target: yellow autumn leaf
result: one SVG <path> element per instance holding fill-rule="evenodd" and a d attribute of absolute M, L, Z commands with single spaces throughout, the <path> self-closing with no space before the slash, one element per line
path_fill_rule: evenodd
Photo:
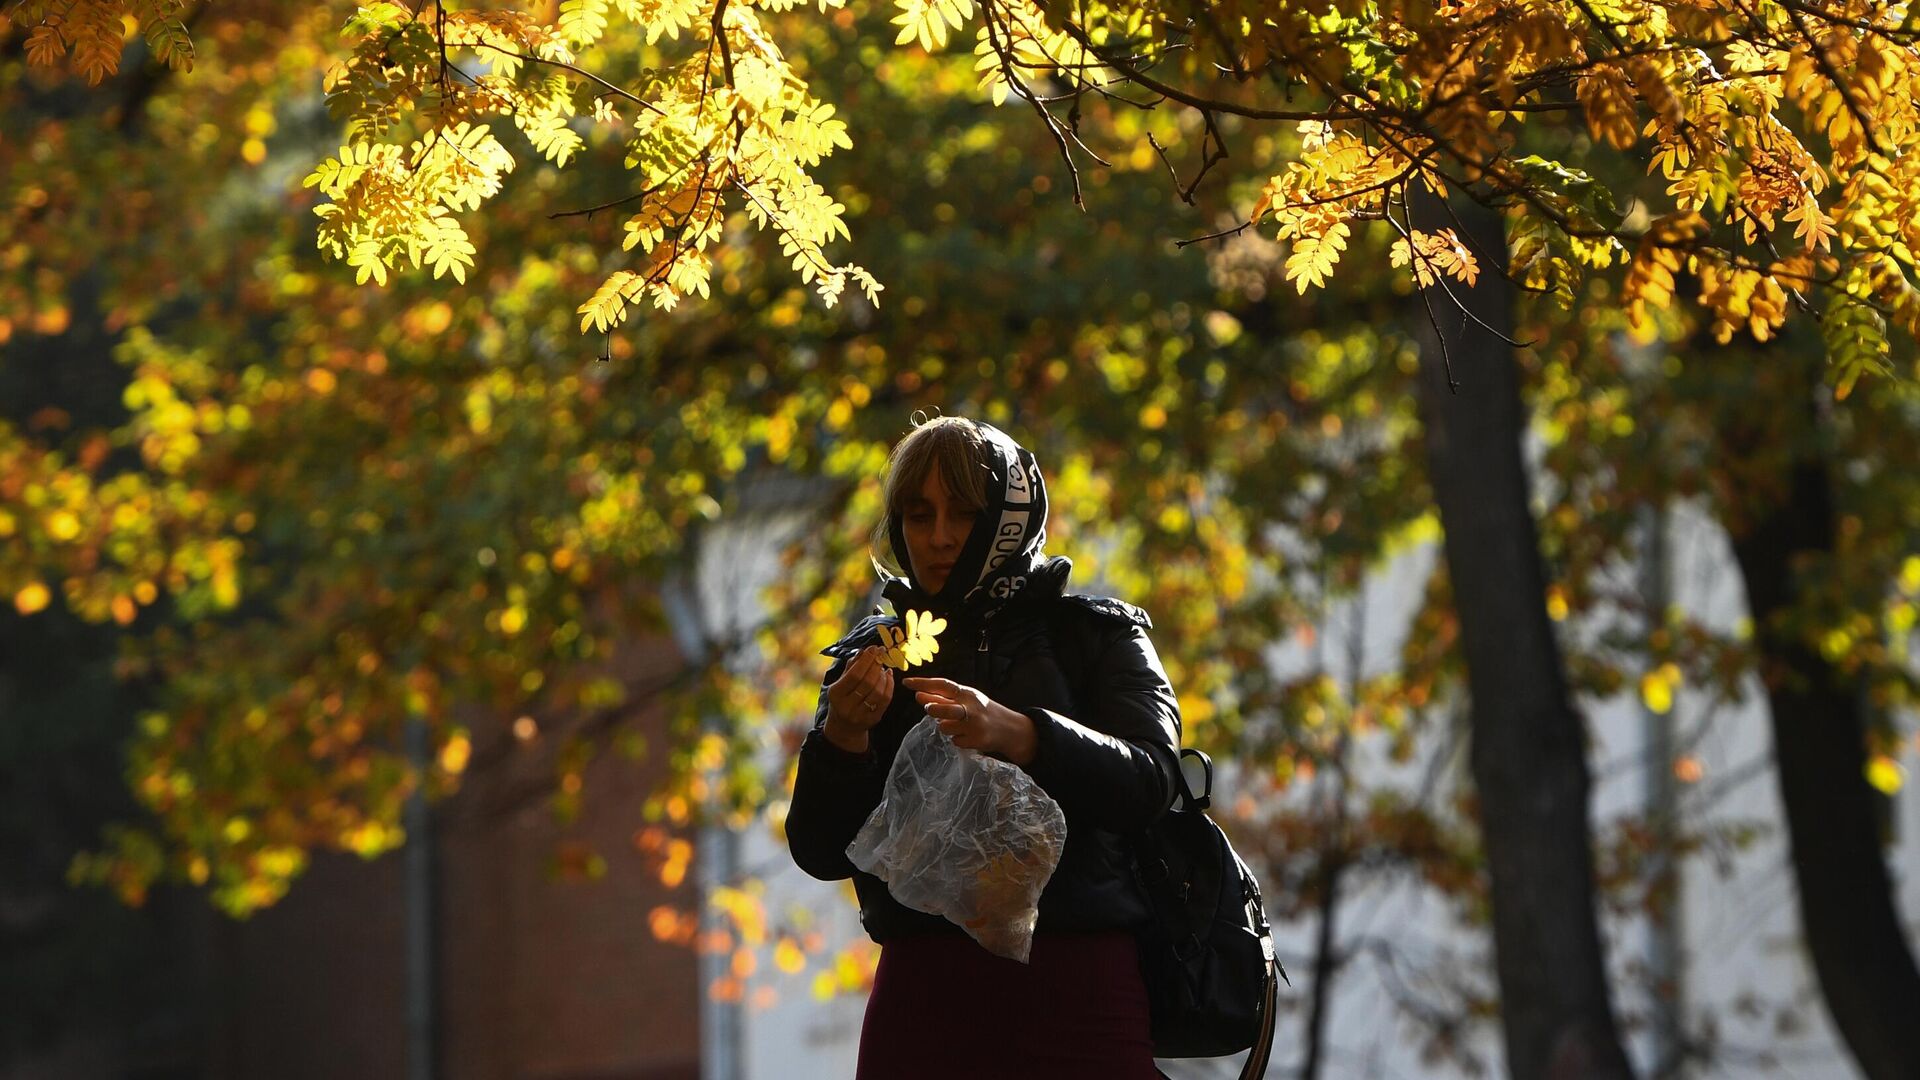
<path fill-rule="evenodd" d="M 29 615 L 43 610 L 50 601 L 50 592 L 42 582 L 34 581 L 21 589 L 14 595 L 14 603 L 18 612 L 23 615 Z"/>
<path fill-rule="evenodd" d="M 1675 665 L 1665 664 L 1644 674 L 1640 682 L 1640 691 L 1642 700 L 1648 709 L 1657 714 L 1664 715 L 1672 709 L 1675 689 L 1679 681 L 1679 671 Z"/>
<path fill-rule="evenodd" d="M 472 746 L 470 738 L 463 732 L 455 732 L 441 748 L 439 754 L 439 764 L 442 770 L 450 774 L 459 774 L 464 771 L 470 759 Z"/>
<path fill-rule="evenodd" d="M 72 513 L 61 508 L 48 514 L 45 520 L 46 533 L 58 541 L 69 541 L 78 536 L 82 529 L 79 519 Z"/>
<path fill-rule="evenodd" d="M 528 614 L 525 608 L 519 605 L 512 605 L 499 614 L 499 628 L 502 633 L 508 636 L 517 635 L 525 626 Z"/>
<path fill-rule="evenodd" d="M 1884 754 L 1878 754 L 1869 759 L 1864 771 L 1867 780 L 1876 789 L 1890 797 L 1898 793 L 1904 785 L 1904 770 L 1895 760 Z"/>
<path fill-rule="evenodd" d="M 887 667 L 903 671 L 908 667 L 904 649 L 907 639 L 907 633 L 899 627 L 891 625 L 882 625 L 878 628 L 884 650 L 882 661 Z"/>
<path fill-rule="evenodd" d="M 883 624 L 877 628 L 885 651 L 883 661 L 888 667 L 904 671 L 916 665 L 929 662 L 938 651 L 937 635 L 946 629 L 947 623 L 945 619 L 935 617 L 932 613 L 908 610 L 905 627 Z"/>
<path fill-rule="evenodd" d="M 803 951 L 791 938 L 782 938 L 775 947 L 775 963 L 779 970 L 786 974 L 796 974 L 805 968 L 806 959 Z"/>
<path fill-rule="evenodd" d="M 1323 234 L 1302 236 L 1295 240 L 1292 251 L 1285 261 L 1285 278 L 1295 284 L 1302 295 L 1308 288 L 1322 285 L 1329 279 L 1345 248 L 1350 229 L 1346 222 L 1335 222 Z"/>
<path fill-rule="evenodd" d="M 1837 235 L 1837 230 L 1832 219 L 1825 214 L 1812 197 L 1808 196 L 1795 205 L 1785 216 L 1785 221 L 1798 223 L 1795 229 L 1795 237 L 1807 250 L 1829 250 L 1831 238 Z"/>
<path fill-rule="evenodd" d="M 868 972 L 857 955 L 850 953 L 842 953 L 835 959 L 834 972 L 840 989 L 851 991 L 860 989 L 866 985 Z"/>
<path fill-rule="evenodd" d="M 1548 589 L 1547 600 L 1546 604 L 1549 616 L 1555 622 L 1563 621 L 1570 615 L 1570 607 L 1566 591 L 1562 586 L 1555 584 Z"/>
<path fill-rule="evenodd" d="M 908 628 L 904 650 L 908 666 L 929 662 L 938 651 L 937 635 L 944 631 L 947 625 L 946 620 L 934 616 L 930 613 L 909 611 L 907 616 Z"/>

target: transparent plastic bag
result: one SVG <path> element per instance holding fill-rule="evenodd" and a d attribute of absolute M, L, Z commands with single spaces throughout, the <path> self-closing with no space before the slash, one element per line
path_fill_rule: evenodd
<path fill-rule="evenodd" d="M 1068 830 L 1061 807 L 1018 766 L 956 746 L 926 717 L 908 733 L 891 765 L 882 799 L 846 851 L 855 866 L 886 881 L 893 896 L 905 905 L 950 919 L 992 953 L 1027 963 L 1040 895 L 1057 866 Z"/>

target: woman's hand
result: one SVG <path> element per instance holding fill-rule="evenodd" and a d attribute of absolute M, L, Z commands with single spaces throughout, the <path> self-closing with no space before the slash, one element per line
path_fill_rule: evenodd
<path fill-rule="evenodd" d="M 994 701 L 978 690 L 943 678 L 916 677 L 902 679 L 902 685 L 913 691 L 928 715 L 933 717 L 941 731 L 951 737 L 955 746 L 999 755 L 1018 765 L 1025 766 L 1033 761 L 1036 750 L 1036 734 L 1031 719 Z"/>
<path fill-rule="evenodd" d="M 827 687 L 829 710 L 823 729 L 827 738 L 841 749 L 857 754 L 866 752 L 869 745 L 869 732 L 882 718 L 894 692 L 893 671 L 882 663 L 882 649 L 878 646 L 870 646 L 859 653 L 838 679 Z"/>

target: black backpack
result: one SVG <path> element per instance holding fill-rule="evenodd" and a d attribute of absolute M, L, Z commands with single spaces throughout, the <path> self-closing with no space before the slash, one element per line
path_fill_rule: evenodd
<path fill-rule="evenodd" d="M 1139 934 L 1142 968 L 1148 991 L 1155 1057 L 1214 1057 L 1250 1051 L 1240 1076 L 1245 1080 L 1264 1075 L 1274 1032 L 1278 981 L 1287 978 L 1275 955 L 1258 883 L 1217 824 L 1205 814 L 1211 802 L 1212 764 L 1201 750 L 1184 749 L 1175 776 L 1179 788 L 1172 808 L 1135 838 L 1135 872 L 1152 906 L 1153 918 Z M 1187 761 L 1195 761 L 1204 780 L 1196 794 L 1185 774 Z"/>
<path fill-rule="evenodd" d="M 1276 956 L 1257 881 L 1216 823 L 1208 817 L 1213 777 L 1211 759 L 1198 749 L 1180 750 L 1172 807 L 1132 840 L 1135 876 L 1150 902 L 1151 918 L 1137 933 L 1143 978 L 1147 985 L 1154 1056 L 1165 1058 L 1224 1056 L 1250 1050 L 1240 1080 L 1262 1077 L 1266 1069 L 1276 1022 L 1277 983 L 1288 979 Z M 1061 600 L 1150 629 L 1152 623 L 1143 610 L 1112 598 L 1068 595 Z M 1068 671 L 1086 671 L 1082 637 L 1054 621 L 1048 632 Z M 1198 766 L 1202 787 L 1196 795 L 1184 772 L 1189 759 Z M 1083 699 L 1090 687 L 1074 688 Z"/>

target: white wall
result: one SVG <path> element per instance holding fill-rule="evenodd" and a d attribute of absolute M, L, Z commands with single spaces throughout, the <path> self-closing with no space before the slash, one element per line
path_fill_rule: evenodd
<path fill-rule="evenodd" d="M 1756 679 L 1749 678 L 1744 701 L 1714 701 L 1704 689 L 1684 688 L 1664 722 L 1671 724 L 1680 750 L 1700 760 L 1702 777 L 1678 791 L 1682 821 L 1692 829 L 1751 824 L 1761 832 L 1749 845 L 1694 855 L 1683 862 L 1680 937 L 1683 1032 L 1695 1040 L 1714 1034 L 1712 1057 L 1687 1065 L 1677 1076 L 1846 1080 L 1859 1076 L 1824 1011 L 1798 933 L 1796 900 L 1771 757 L 1768 719 Z M 1485 929 L 1463 925 L 1435 892 L 1401 877 L 1342 895 L 1336 938 L 1361 956 L 1341 975 L 1333 998 L 1327 1078 L 1455 1077 L 1469 1073 L 1421 1059 L 1423 1028 L 1397 1007 L 1389 984 L 1427 979 L 1437 1000 L 1453 977 L 1485 980 L 1492 953 Z M 1623 815 L 1639 814 L 1648 800 L 1645 717 L 1635 692 L 1611 700 L 1581 702 L 1591 724 L 1596 834 Z M 1669 519 L 1672 601 L 1716 628 L 1729 631 L 1745 615 L 1744 593 L 1724 535 L 1711 520 L 1682 510 Z M 1645 973 L 1650 937 L 1646 919 L 1608 915 L 1603 927 L 1614 977 L 1615 1005 L 1641 1076 L 1654 1075 L 1653 1000 Z M 1372 674 L 1396 655 L 1433 551 L 1406 554 L 1383 569 L 1365 591 L 1365 672 Z M 1920 800 L 1910 785 L 1896 800 L 1896 844 L 1887 854 L 1912 943 L 1920 942 Z M 1270 1076 L 1292 1076 L 1303 1044 L 1308 981 L 1296 977 L 1292 1011 L 1284 1015 Z M 1424 763 L 1445 749 L 1443 732 L 1434 732 L 1412 766 L 1394 766 L 1376 753 L 1357 768 L 1363 786 L 1391 784 L 1407 789 Z M 1318 927 L 1309 919 L 1278 928 L 1283 956 L 1309 957 Z M 1468 1043 L 1497 1075 L 1503 1062 L 1497 1029 L 1484 1024 Z M 1354 603 L 1337 604 L 1317 640 L 1341 641 L 1354 619 Z M 1311 662 L 1296 642 L 1276 646 L 1274 661 L 1280 670 L 1298 670 Z M 1406 959 L 1391 977 L 1366 941 L 1386 938 Z M 1344 684 L 1348 665 L 1340 647 L 1324 652 L 1325 669 Z M 1452 784 L 1465 783 L 1464 760 L 1455 755 L 1444 773 Z M 1910 773 L 1920 772 L 1909 720 L 1904 763 Z"/>

